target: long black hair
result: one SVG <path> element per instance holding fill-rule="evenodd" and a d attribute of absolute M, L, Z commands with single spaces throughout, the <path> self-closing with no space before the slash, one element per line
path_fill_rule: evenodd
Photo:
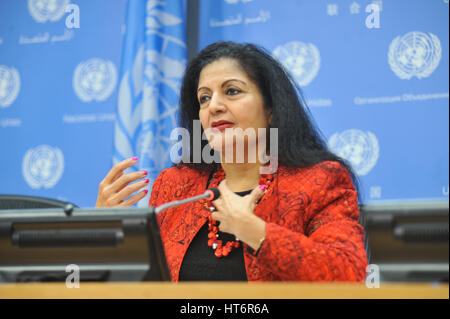
<path fill-rule="evenodd" d="M 180 93 L 181 127 L 188 130 L 190 138 L 190 161 L 187 165 L 200 170 L 210 170 L 216 167 L 212 164 L 205 163 L 202 158 L 200 163 L 193 163 L 194 155 L 193 140 L 194 136 L 193 121 L 199 119 L 199 111 L 200 107 L 197 95 L 197 91 L 200 74 L 203 68 L 214 61 L 226 58 L 235 60 L 258 87 L 263 97 L 264 107 L 272 115 L 270 128 L 278 128 L 278 163 L 290 167 L 307 167 L 325 161 L 334 161 L 338 162 L 347 169 L 352 179 L 355 189 L 358 190 L 358 180 L 350 166 L 345 160 L 329 151 L 320 131 L 315 125 L 299 88 L 291 76 L 278 61 L 273 58 L 265 49 L 253 44 L 242 44 L 231 42 L 217 42 L 206 47 L 195 57 L 191 60 L 186 69 Z M 208 146 L 207 140 L 202 140 L 201 149 Z"/>

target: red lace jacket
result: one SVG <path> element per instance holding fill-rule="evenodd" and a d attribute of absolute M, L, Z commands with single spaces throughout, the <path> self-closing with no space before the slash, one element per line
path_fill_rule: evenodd
<path fill-rule="evenodd" d="M 254 213 L 266 222 L 266 237 L 257 254 L 252 253 L 248 246 L 244 244 L 244 258 L 248 281 L 364 281 L 367 259 L 364 244 L 364 229 L 359 223 L 359 212 L 356 193 L 347 170 L 336 162 L 327 161 L 305 168 L 291 168 L 280 166 L 269 189 L 255 208 Z M 172 281 L 177 281 L 183 258 L 189 245 L 206 220 L 209 213 L 205 208 L 202 201 L 198 201 L 160 212 L 157 217 L 170 273 Z M 201 194 L 205 191 L 210 172 L 201 172 L 186 166 L 168 168 L 160 173 L 154 184 L 150 202 L 150 206 L 157 206 L 167 202 Z M 223 178 L 223 174 L 215 174 L 211 180 L 209 186 L 217 186 Z"/>

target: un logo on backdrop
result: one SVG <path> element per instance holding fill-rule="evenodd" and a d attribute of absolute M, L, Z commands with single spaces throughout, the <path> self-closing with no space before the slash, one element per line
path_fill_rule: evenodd
<path fill-rule="evenodd" d="M 365 133 L 356 129 L 350 129 L 340 133 L 334 133 L 329 140 L 328 145 L 329 149 L 337 155 L 349 162 L 358 175 L 362 176 L 365 175 L 373 168 L 377 161 L 379 156 L 379 145 L 376 136 L 370 132 Z"/>
<path fill-rule="evenodd" d="M 117 75 L 117 71 L 115 65 L 110 61 L 103 60 L 98 58 L 93 58 L 81 63 L 75 68 L 73 79 L 73 85 L 76 95 L 84 102 L 89 102 L 93 100 L 98 101 L 104 101 L 111 95 L 116 85 L 118 76 Z"/>
<path fill-rule="evenodd" d="M 66 6 L 69 4 L 70 0 L 28 0 L 28 8 L 31 15 L 35 21 L 39 23 L 43 23 L 47 21 L 55 22 L 61 19 L 65 12 Z"/>
<path fill-rule="evenodd" d="M 399 36 L 392 41 L 389 48 L 388 61 L 393 72 L 401 79 L 411 79 L 414 75 L 419 79 L 427 77 L 436 69 L 440 61 L 442 54 L 442 50 L 440 41 L 437 36 L 431 33 L 428 35 L 422 32 L 414 31 L 415 32 L 410 32 L 401 37 Z"/>
<path fill-rule="evenodd" d="M 41 145 L 35 148 L 29 149 L 25 154 L 22 165 L 22 171 L 25 180 L 31 188 L 36 189 L 43 187 L 48 189 L 53 187 L 60 179 L 64 170 L 64 159 L 62 151 L 59 148 L 46 145 Z"/>
<path fill-rule="evenodd" d="M 273 52 L 273 56 L 281 62 L 286 69 L 290 71 L 300 86 L 306 86 L 315 78 L 320 68 L 320 53 L 316 46 L 310 43 L 306 44 L 298 41 L 293 41 L 277 47 Z"/>
<path fill-rule="evenodd" d="M 11 105 L 17 97 L 20 89 L 20 77 L 18 71 L 14 68 L 10 68 L 4 65 L 0 65 L 0 106 L 5 108 Z"/>

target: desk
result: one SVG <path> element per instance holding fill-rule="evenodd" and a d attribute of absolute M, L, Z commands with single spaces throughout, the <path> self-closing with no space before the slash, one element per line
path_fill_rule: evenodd
<path fill-rule="evenodd" d="M 79 288 L 67 288 L 64 283 L 33 283 L 11 284 L 0 284 L 0 299 L 25 298 L 30 299 L 39 298 L 56 298 L 61 299 L 71 298 L 102 299 L 115 298 L 120 299 L 124 298 L 141 299 L 153 298 L 158 299 L 336 299 L 438 299 L 449 299 L 449 284 L 427 284 L 391 283 L 381 284 L 379 288 L 368 288 L 363 284 L 300 283 L 216 283 L 212 282 L 192 283 L 118 283 L 82 283 Z"/>

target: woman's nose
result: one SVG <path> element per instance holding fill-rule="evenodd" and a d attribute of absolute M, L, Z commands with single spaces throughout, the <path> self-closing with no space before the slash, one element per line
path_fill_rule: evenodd
<path fill-rule="evenodd" d="M 211 113 L 219 113 L 224 112 L 226 111 L 226 107 L 225 104 L 219 94 L 213 94 L 210 101 L 209 108 Z"/>

